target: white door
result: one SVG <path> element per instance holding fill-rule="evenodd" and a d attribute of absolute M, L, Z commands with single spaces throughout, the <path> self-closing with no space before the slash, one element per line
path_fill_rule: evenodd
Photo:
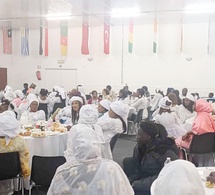
<path fill-rule="evenodd" d="M 50 91 L 52 91 L 53 86 L 58 85 L 56 86 L 64 87 L 65 91 L 69 91 L 73 89 L 74 88 L 76 88 L 77 84 L 77 69 L 65 69 L 61 68 L 57 69 L 53 68 L 47 68 L 46 70 L 45 68 L 46 75 L 45 80 L 45 84 L 46 88 Z"/>

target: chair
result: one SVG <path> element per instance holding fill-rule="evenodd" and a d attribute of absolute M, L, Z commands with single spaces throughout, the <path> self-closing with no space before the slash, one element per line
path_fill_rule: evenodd
<path fill-rule="evenodd" d="M 46 116 L 46 121 L 48 117 L 48 104 L 46 103 L 39 103 L 38 110 L 43 110 L 44 111 Z"/>
<path fill-rule="evenodd" d="M 113 150 L 117 141 L 117 140 L 120 135 L 121 134 L 115 134 L 111 139 L 110 144 L 111 152 L 113 152 Z"/>
<path fill-rule="evenodd" d="M 182 148 L 182 149 L 185 153 L 185 159 L 188 160 L 188 155 L 201 154 L 205 154 L 203 155 L 210 153 L 214 154 L 214 146 L 215 134 L 213 133 L 207 133 L 199 135 L 194 135 L 191 142 L 189 149 L 186 149 Z M 203 166 L 204 164 L 206 162 L 203 162 Z M 190 160 L 192 160 L 191 158 Z"/>
<path fill-rule="evenodd" d="M 55 103 L 53 109 L 52 114 L 59 108 L 64 108 L 65 107 L 65 103 Z"/>
<path fill-rule="evenodd" d="M 66 162 L 66 159 L 62 156 L 53 156 L 49 157 L 41 156 L 33 156 L 32 161 L 32 165 L 30 182 L 31 188 L 29 191 L 29 194 L 31 195 L 31 191 L 32 187 L 36 186 L 36 192 L 38 195 L 38 186 L 42 186 L 48 188 L 49 188 L 50 185 L 56 171 L 56 170 L 58 167 Z"/>
<path fill-rule="evenodd" d="M 129 177 L 135 174 L 135 162 L 133 158 L 134 157 L 124 157 L 123 160 L 123 169 L 125 173 L 127 176 L 128 177 Z"/>
<path fill-rule="evenodd" d="M 21 180 L 22 188 L 22 194 L 24 194 L 23 181 L 20 179 L 22 178 L 21 167 L 19 156 L 19 153 L 17 152 L 10 152 L 8 153 L 0 153 L 0 180 L 14 179 L 18 178 L 18 186 L 20 186 L 20 182 Z"/>

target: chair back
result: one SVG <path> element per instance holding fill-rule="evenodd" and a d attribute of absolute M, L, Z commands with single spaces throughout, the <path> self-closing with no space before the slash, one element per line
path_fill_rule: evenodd
<path fill-rule="evenodd" d="M 213 152 L 214 148 L 214 140 L 215 136 L 214 136 L 215 134 L 213 133 L 206 133 L 204 134 L 198 135 L 194 135 L 192 141 L 190 145 L 189 152 L 189 153 L 196 154 L 204 154 L 208 153 Z"/>
<path fill-rule="evenodd" d="M 32 162 L 31 177 L 30 181 L 32 182 L 32 181 L 37 185 L 43 186 L 45 187 L 49 187 L 56 171 L 56 170 L 58 167 L 66 162 L 66 159 L 62 156 L 53 156 L 49 157 L 41 156 L 33 156 Z"/>
<path fill-rule="evenodd" d="M 38 110 L 43 110 L 47 116 L 48 113 L 48 104 L 46 103 L 39 103 Z"/>
<path fill-rule="evenodd" d="M 123 160 L 123 169 L 125 173 L 127 176 L 128 177 L 129 177 L 135 174 L 136 173 L 135 170 L 136 166 L 135 168 L 135 161 L 133 157 L 124 157 Z"/>
<path fill-rule="evenodd" d="M 19 153 L 17 152 L 11 152 L 9 153 L 0 153 L 0 180 L 5 180 L 15 178 L 19 176 L 21 176 L 21 168 L 20 164 Z"/>
<path fill-rule="evenodd" d="M 64 108 L 65 106 L 65 104 L 63 103 L 55 103 L 53 109 L 52 113 L 53 113 L 59 108 Z"/>
<path fill-rule="evenodd" d="M 111 138 L 110 145 L 111 150 L 113 153 L 113 150 L 117 141 L 118 138 L 120 134 L 116 134 Z"/>

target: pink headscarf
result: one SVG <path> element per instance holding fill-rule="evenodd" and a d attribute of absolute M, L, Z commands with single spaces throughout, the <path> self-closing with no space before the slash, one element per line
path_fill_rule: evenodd
<path fill-rule="evenodd" d="M 200 99 L 196 101 L 196 109 L 197 115 L 194 121 L 192 128 L 193 133 L 198 134 L 203 134 L 209 132 L 215 132 L 215 124 L 211 115 L 211 114 L 213 110 L 212 106 L 206 101 L 202 99 Z"/>

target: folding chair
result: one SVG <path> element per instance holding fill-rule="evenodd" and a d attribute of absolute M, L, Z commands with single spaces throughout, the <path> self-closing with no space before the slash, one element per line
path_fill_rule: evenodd
<path fill-rule="evenodd" d="M 46 120 L 48 119 L 48 104 L 46 103 L 39 103 L 38 110 L 43 110 L 45 112 Z"/>
<path fill-rule="evenodd" d="M 188 159 L 188 155 L 201 154 L 205 154 L 203 155 L 210 153 L 214 154 L 214 142 L 215 138 L 214 133 L 207 133 L 199 135 L 194 135 L 191 142 L 189 149 L 186 149 L 182 148 L 185 154 L 185 159 L 188 160 L 192 161 L 192 159 Z M 204 161 L 203 166 L 205 163 L 205 158 Z"/>
<path fill-rule="evenodd" d="M 32 187 L 36 186 L 36 191 L 37 195 L 38 195 L 38 186 L 42 186 L 47 188 L 48 189 L 50 185 L 56 171 L 56 170 L 58 167 L 66 162 L 66 159 L 62 156 L 53 156 L 49 157 L 41 156 L 33 156 L 32 161 L 32 165 L 30 183 L 31 187 L 29 191 L 29 195 L 31 195 L 31 191 Z"/>
<path fill-rule="evenodd" d="M 113 152 L 113 150 L 117 141 L 117 140 L 120 135 L 121 134 L 115 134 L 111 139 L 110 144 L 111 152 Z"/>
<path fill-rule="evenodd" d="M 18 188 L 20 187 L 20 183 L 21 181 L 22 191 L 22 195 L 24 194 L 24 188 L 23 183 L 21 170 L 21 166 L 20 162 L 19 153 L 17 152 L 12 152 L 8 153 L 0 153 L 0 180 L 15 179 L 19 178 L 18 179 Z"/>

